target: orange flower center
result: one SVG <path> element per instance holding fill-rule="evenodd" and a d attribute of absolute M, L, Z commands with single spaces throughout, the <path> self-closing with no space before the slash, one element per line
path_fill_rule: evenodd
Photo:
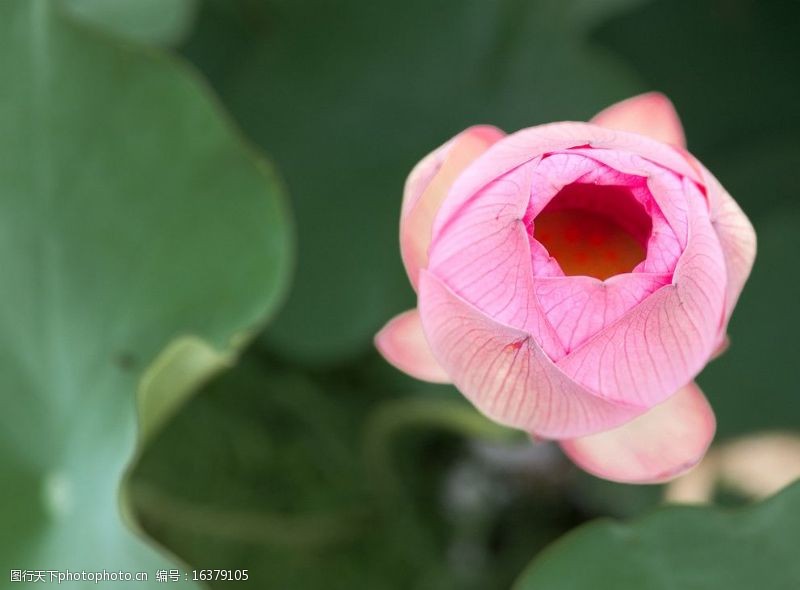
<path fill-rule="evenodd" d="M 561 190 L 534 220 L 534 238 L 542 244 L 559 264 L 565 275 L 581 275 L 594 277 L 603 280 L 618 274 L 631 272 L 646 256 L 646 241 L 650 231 L 650 219 L 625 187 L 572 184 Z"/>

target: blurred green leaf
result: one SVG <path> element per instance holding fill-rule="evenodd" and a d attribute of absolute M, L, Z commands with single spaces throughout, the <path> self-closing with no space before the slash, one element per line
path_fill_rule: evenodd
<path fill-rule="evenodd" d="M 75 16 L 84 21 L 124 37 L 149 44 L 162 45 L 175 45 L 185 38 L 189 31 L 197 10 L 198 0 L 61 0 L 69 11 Z"/>
<path fill-rule="evenodd" d="M 140 444 L 144 444 L 168 422 L 194 392 L 215 375 L 233 364 L 233 350 L 220 353 L 200 338 L 183 336 L 173 340 L 170 344 L 148 368 L 141 380 L 138 392 Z"/>
<path fill-rule="evenodd" d="M 414 305 L 414 297 L 401 266 L 397 232 L 404 177 L 425 154 L 467 126 L 478 123 L 494 123 L 511 131 L 541 122 L 587 118 L 613 100 L 641 89 L 621 64 L 583 42 L 584 32 L 604 12 L 615 12 L 628 3 L 622 0 L 589 6 L 585 0 L 504 0 L 496 2 L 477 0 L 339 1 L 238 0 L 206 2 L 184 51 L 210 79 L 241 124 L 255 140 L 269 150 L 287 178 L 299 226 L 299 266 L 292 297 L 267 334 L 267 343 L 279 354 L 311 362 L 334 362 L 350 357 L 369 346 L 372 336 L 392 315 Z"/>
<path fill-rule="evenodd" d="M 525 436 L 519 445 L 507 439 L 518 434 L 490 423 L 453 392 L 417 384 L 418 395 L 397 395 L 353 371 L 303 376 L 264 359 L 251 350 L 237 366 L 211 379 L 147 448 L 133 476 L 132 499 L 147 531 L 190 563 L 214 563 L 225 569 L 249 568 L 254 587 L 313 590 L 410 589 L 504 590 L 532 553 L 579 520 L 547 475 L 531 471 L 541 451 L 548 462 L 552 447 L 533 448 Z M 504 470 L 502 457 L 510 454 L 512 467 Z"/>
<path fill-rule="evenodd" d="M 374 403 L 343 388 L 334 395 L 324 395 L 309 378 L 267 366 L 252 354 L 233 369 L 213 378 L 161 434 L 144 454 L 132 481 L 132 500 L 147 530 L 190 563 L 214 563 L 216 568 L 249 569 L 252 587 L 342 590 L 360 587 L 383 589 L 410 587 L 417 580 L 426 580 L 431 588 L 445 588 L 437 553 L 424 551 L 436 543 L 418 523 L 406 521 L 397 526 L 373 495 L 374 482 L 366 475 L 362 460 L 362 424 Z M 405 547 L 403 538 L 415 543 Z M 414 561 L 414 569 L 403 565 Z"/>
<path fill-rule="evenodd" d="M 6 278 L 0 296 L 0 423 L 0 465 L 4 480 L 0 510 L 0 569 L 146 570 L 153 579 L 156 567 L 168 567 L 168 562 L 122 524 L 118 504 L 119 481 L 136 445 L 135 387 L 144 370 L 171 339 L 181 336 L 201 339 L 220 354 L 228 354 L 261 326 L 284 292 L 288 274 L 289 228 L 280 192 L 271 171 L 248 151 L 203 86 L 184 66 L 156 52 L 140 50 L 75 25 L 49 0 L 11 0 L 0 3 L 0 72 L 7 83 L 0 91 L 0 257 Z"/>
<path fill-rule="evenodd" d="M 599 520 L 579 528 L 554 544 L 537 557 L 514 586 L 514 590 L 594 590 L 601 589 L 628 590 L 662 590 L 666 589 L 695 590 L 750 590 L 754 588 L 768 588 L 772 590 L 794 590 L 800 577 L 800 563 L 797 559 L 797 548 L 800 544 L 800 483 L 761 503 L 734 511 L 700 507 L 667 507 L 627 524 Z"/>
<path fill-rule="evenodd" d="M 621 518 L 629 518 L 637 516 L 656 507 L 663 502 L 664 489 L 662 485 L 632 485 L 613 482 L 596 477 L 574 467 L 575 478 L 573 484 L 576 504 L 588 515 L 600 515 Z"/>

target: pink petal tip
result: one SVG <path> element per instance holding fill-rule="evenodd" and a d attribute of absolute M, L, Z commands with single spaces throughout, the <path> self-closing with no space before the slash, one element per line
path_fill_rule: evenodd
<path fill-rule="evenodd" d="M 491 126 L 482 125 L 469 128 L 425 158 L 412 172 L 406 184 L 401 220 L 400 235 L 401 255 L 412 286 L 417 287 L 419 268 L 425 268 L 428 260 L 428 250 L 431 240 L 433 221 L 453 182 L 464 169 L 504 135 L 503 131 Z"/>
<path fill-rule="evenodd" d="M 449 383 L 451 380 L 433 356 L 423 331 L 418 311 L 414 309 L 399 314 L 387 323 L 375 337 L 375 346 L 388 362 L 400 370 L 418 379 L 436 383 Z"/>
<path fill-rule="evenodd" d="M 656 92 L 649 92 L 616 103 L 608 107 L 596 115 L 590 122 L 603 127 L 636 133 L 650 137 L 659 141 L 681 147 L 686 147 L 685 137 L 680 119 L 671 101 L 663 94 Z"/>
<path fill-rule="evenodd" d="M 702 392 L 696 384 L 691 383 L 677 392 L 665 402 L 626 424 L 608 431 L 580 438 L 561 441 L 562 448 L 572 461 L 586 471 L 604 479 L 625 483 L 659 483 L 673 479 L 695 466 L 705 454 L 713 438 L 716 426 L 714 414 Z"/>

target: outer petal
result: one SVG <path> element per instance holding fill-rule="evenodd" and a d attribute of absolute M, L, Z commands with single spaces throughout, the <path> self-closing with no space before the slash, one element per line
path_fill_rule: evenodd
<path fill-rule="evenodd" d="M 650 92 L 624 100 L 608 107 L 596 115 L 590 122 L 608 128 L 637 133 L 648 136 L 656 140 L 682 147 L 686 145 L 685 137 L 679 117 L 671 101 L 663 94 L 656 92 Z"/>
<path fill-rule="evenodd" d="M 431 246 L 429 270 L 441 280 L 457 295 L 497 322 L 530 334 L 552 359 L 562 358 L 565 353 L 564 347 L 540 308 L 533 286 L 530 244 L 523 218 L 530 196 L 530 166 L 522 166 L 491 183 L 480 197 L 465 204 L 458 216 L 437 235 Z"/>
<path fill-rule="evenodd" d="M 725 263 L 720 243 L 708 217 L 705 199 L 693 183 L 684 179 L 689 209 L 689 235 L 686 249 L 677 263 L 672 283 L 657 290 L 619 320 L 558 361 L 558 365 L 564 372 L 587 388 L 606 398 L 650 407 L 663 401 L 685 383 L 693 379 L 705 365 L 719 344 L 719 331 L 724 319 L 726 274 Z"/>
<path fill-rule="evenodd" d="M 413 309 L 394 316 L 375 337 L 375 346 L 386 360 L 402 371 L 418 379 L 438 383 L 451 383 L 447 374 L 434 358 L 424 334 L 417 309 Z"/>
<path fill-rule="evenodd" d="M 691 383 L 682 388 L 665 402 L 630 422 L 612 430 L 589 436 L 561 442 L 562 449 L 581 468 L 601 478 L 628 483 L 656 483 L 666 481 L 678 476 L 697 464 L 707 451 L 713 437 L 716 425 L 713 412 L 697 384 Z"/>
<path fill-rule="evenodd" d="M 717 347 L 714 351 L 710 360 L 715 360 L 721 356 L 727 351 L 730 346 L 730 340 L 727 334 L 722 334 L 720 338 L 719 343 Z"/>
<path fill-rule="evenodd" d="M 416 287 L 419 268 L 424 268 L 427 263 L 433 220 L 451 185 L 464 168 L 504 135 L 499 129 L 489 126 L 475 126 L 466 130 L 424 158 L 412 171 L 406 183 L 402 208 L 400 232 L 401 253 L 405 267 L 412 284 Z"/>
<path fill-rule="evenodd" d="M 628 421 L 645 411 L 644 407 L 603 400 L 565 376 L 550 360 L 529 334 L 496 322 L 459 297 L 429 271 L 420 272 L 420 311 L 424 328 L 434 354 L 460 391 L 482 412 L 497 422 L 549 438 L 571 438 L 609 429 Z"/>
<path fill-rule="evenodd" d="M 702 171 L 709 201 L 711 221 L 720 241 L 725 259 L 726 269 L 728 278 L 726 295 L 725 328 L 753 266 L 757 248 L 757 241 L 755 231 L 750 221 L 735 201 L 712 174 L 700 163 L 700 162 L 696 163 Z"/>
<path fill-rule="evenodd" d="M 433 178 L 441 168 L 442 164 L 457 136 L 455 136 L 431 152 L 416 164 L 410 173 L 405 182 L 401 212 L 401 216 L 405 216 L 416 203 Z"/>

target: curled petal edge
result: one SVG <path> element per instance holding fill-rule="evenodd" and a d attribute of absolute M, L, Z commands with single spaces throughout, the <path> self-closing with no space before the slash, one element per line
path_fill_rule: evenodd
<path fill-rule="evenodd" d="M 711 172 L 695 159 L 689 156 L 702 173 L 709 203 L 711 223 L 718 237 L 724 255 L 727 277 L 725 313 L 725 320 L 721 330 L 724 335 L 725 330 L 754 264 L 757 251 L 757 239 L 754 227 L 744 212 Z"/>

